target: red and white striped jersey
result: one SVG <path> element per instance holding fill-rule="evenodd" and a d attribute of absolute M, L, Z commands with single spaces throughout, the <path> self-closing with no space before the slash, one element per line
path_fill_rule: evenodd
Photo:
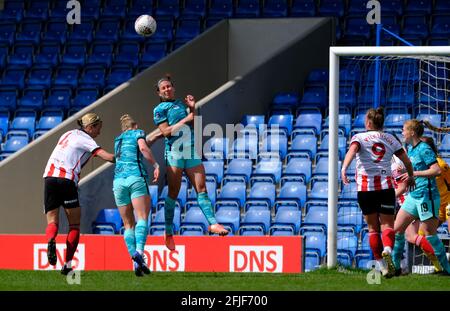
<path fill-rule="evenodd" d="M 376 191 L 394 188 L 391 171 L 391 159 L 394 154 L 400 154 L 404 151 L 400 142 L 391 134 L 380 131 L 367 131 L 369 132 L 359 133 L 353 136 L 351 140 L 351 144 L 357 144 L 359 148 L 356 157 L 356 176 L 355 176 L 358 188 L 358 191 Z"/>
<path fill-rule="evenodd" d="M 47 163 L 43 177 L 58 177 L 73 180 L 77 184 L 79 180 L 81 168 L 86 164 L 90 157 L 100 150 L 100 148 L 91 136 L 90 136 L 84 131 L 76 129 L 67 132 L 61 136 Z"/>
<path fill-rule="evenodd" d="M 394 182 L 394 186 L 396 190 L 398 188 L 398 184 L 403 182 L 402 181 L 398 179 L 401 175 L 407 172 L 407 170 L 404 164 L 398 157 L 394 155 L 391 162 L 391 167 L 392 175 Z M 398 197 L 397 196 L 397 201 L 400 207 L 401 207 L 406 198 L 408 191 L 405 192 Z"/>

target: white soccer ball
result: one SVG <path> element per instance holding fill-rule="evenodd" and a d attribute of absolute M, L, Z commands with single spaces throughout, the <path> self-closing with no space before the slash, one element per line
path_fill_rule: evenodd
<path fill-rule="evenodd" d="M 141 15 L 136 19 L 135 24 L 135 29 L 138 34 L 144 36 L 150 36 L 154 34 L 156 30 L 157 26 L 156 20 L 151 16 L 149 15 Z"/>

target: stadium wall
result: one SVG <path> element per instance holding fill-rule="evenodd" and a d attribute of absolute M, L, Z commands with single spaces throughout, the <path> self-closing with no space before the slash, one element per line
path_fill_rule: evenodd
<path fill-rule="evenodd" d="M 76 127 L 75 119 L 90 111 L 98 113 L 104 121 L 102 133 L 96 140 L 106 150 L 113 151 L 113 138 L 120 133 L 119 119 L 122 114 L 128 113 L 134 116 L 141 128 L 148 133 L 155 129 L 152 120 L 152 109 L 158 100 L 154 88 L 155 81 L 166 73 L 172 74 L 179 97 L 191 92 L 198 100 L 215 93 L 207 103 L 202 105 L 200 112 L 204 117 L 203 125 L 212 122 L 222 124 L 239 122 L 244 113 L 265 113 L 275 92 L 298 90 L 311 68 L 328 66 L 328 48 L 332 43 L 334 31 L 330 18 L 309 18 L 303 19 L 248 20 L 232 20 L 222 22 L 129 81 L 123 84 L 59 126 L 27 146 L 19 152 L 0 163 L 0 195 L 2 199 L 0 207 L 0 233 L 41 233 L 45 227 L 45 218 L 43 214 L 43 171 L 49 156 L 61 134 Z M 94 158 L 84 167 L 80 187 L 80 200 L 83 210 L 81 231 L 87 233 L 91 232 L 91 224 L 100 209 L 115 207 L 112 195 L 112 166 Z M 163 145 L 161 141 L 155 144 L 152 149 L 159 162 L 162 163 Z M 231 80 L 231 85 L 222 92 L 214 92 Z M 67 228 L 65 217 L 61 217 L 61 232 Z"/>

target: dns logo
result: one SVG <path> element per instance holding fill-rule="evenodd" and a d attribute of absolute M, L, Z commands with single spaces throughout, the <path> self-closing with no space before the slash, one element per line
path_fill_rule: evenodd
<path fill-rule="evenodd" d="M 280 273 L 283 269 L 283 246 L 230 246 L 230 266 L 229 268 L 230 272 L 265 272 Z"/>
<path fill-rule="evenodd" d="M 145 246 L 144 251 L 147 261 L 148 266 L 151 271 L 185 271 L 185 245 L 177 245 L 175 251 L 170 251 L 164 246 Z"/>
<path fill-rule="evenodd" d="M 50 265 L 47 258 L 47 244 L 34 244 L 33 269 L 36 270 L 60 270 L 62 267 L 65 261 L 66 247 L 66 243 L 57 243 L 56 246 L 57 262 L 56 266 Z M 73 258 L 72 263 L 74 270 L 85 270 L 85 244 L 79 244 Z"/>

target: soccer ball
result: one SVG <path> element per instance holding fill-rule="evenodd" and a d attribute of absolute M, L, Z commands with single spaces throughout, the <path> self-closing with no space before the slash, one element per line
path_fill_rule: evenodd
<path fill-rule="evenodd" d="M 149 36 L 153 35 L 156 30 L 157 24 L 155 20 L 152 16 L 148 15 L 141 15 L 136 19 L 135 24 L 135 31 L 140 35 L 145 36 Z"/>

